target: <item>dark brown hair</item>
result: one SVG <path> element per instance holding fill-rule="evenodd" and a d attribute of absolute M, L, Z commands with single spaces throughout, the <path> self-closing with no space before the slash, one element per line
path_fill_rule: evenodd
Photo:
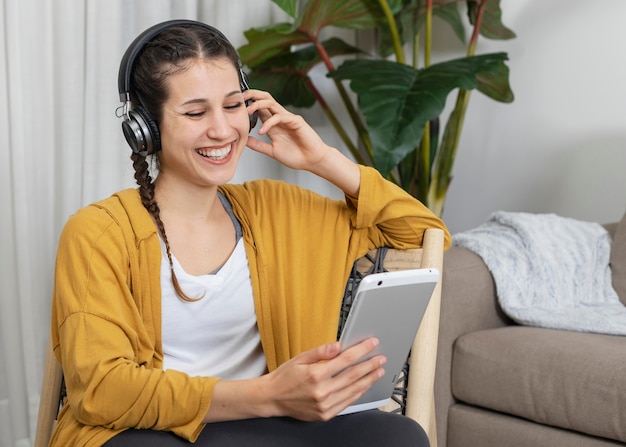
<path fill-rule="evenodd" d="M 145 45 L 134 65 L 131 76 L 131 101 L 134 107 L 141 104 L 157 125 L 162 118 L 163 106 L 168 97 L 168 78 L 173 74 L 186 70 L 193 59 L 212 59 L 224 57 L 230 60 L 238 71 L 240 66 L 237 52 L 230 42 L 220 33 L 203 26 L 183 25 L 166 29 Z M 146 157 L 134 152 L 131 157 L 142 203 L 154 220 L 165 245 L 173 286 L 178 296 L 185 301 L 197 301 L 205 295 L 195 298 L 188 297 L 181 288 L 174 272 L 171 252 L 164 225 L 160 217 L 160 210 L 155 198 L 154 181 L 150 173 L 150 168 Z M 158 171 L 158 154 L 156 154 L 156 164 Z"/>

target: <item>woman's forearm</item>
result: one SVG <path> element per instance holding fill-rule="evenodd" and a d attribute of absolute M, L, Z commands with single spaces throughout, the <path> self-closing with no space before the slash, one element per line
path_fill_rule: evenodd
<path fill-rule="evenodd" d="M 205 423 L 245 419 L 252 418 L 277 416 L 276 412 L 272 404 L 272 400 L 267 393 L 268 391 L 266 376 L 262 376 L 258 378 L 239 380 L 221 380 L 216 383 L 213 392 L 212 403 L 203 421 Z"/>
<path fill-rule="evenodd" d="M 329 147 L 327 154 L 317 163 L 313 166 L 309 168 L 309 171 L 318 176 L 323 178 L 336 186 L 349 196 L 357 197 L 359 192 L 361 179 L 359 166 L 335 148 Z"/>

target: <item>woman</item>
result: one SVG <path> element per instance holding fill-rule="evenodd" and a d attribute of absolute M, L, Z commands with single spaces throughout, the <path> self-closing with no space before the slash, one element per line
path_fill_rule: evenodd
<path fill-rule="evenodd" d="M 123 130 L 131 147 L 138 189 L 124 190 L 103 201 L 85 207 L 69 219 L 60 239 L 56 266 L 52 324 L 53 346 L 63 368 L 69 397 L 53 437 L 52 446 L 189 445 L 241 446 L 356 445 L 425 445 L 429 445 L 422 429 L 408 418 L 375 411 L 335 417 L 382 376 L 384 360 L 380 355 L 336 374 L 373 350 L 377 342 L 374 338 L 342 352 L 335 340 L 341 298 L 352 263 L 371 248 L 385 245 L 400 248 L 420 247 L 425 228 L 446 226 L 424 206 L 370 168 L 357 165 L 322 141 L 302 118 L 286 111 L 267 92 L 248 90 L 235 49 L 219 31 L 198 22 L 174 21 L 157 25 L 138 37 L 125 54 L 120 69 L 120 93 L 125 103 Z M 346 201 L 335 201 L 282 182 L 261 180 L 239 185 L 229 184 L 245 145 L 291 168 L 308 170 L 344 190 Z M 263 121 L 258 133 L 270 142 L 247 135 L 257 116 Z"/>

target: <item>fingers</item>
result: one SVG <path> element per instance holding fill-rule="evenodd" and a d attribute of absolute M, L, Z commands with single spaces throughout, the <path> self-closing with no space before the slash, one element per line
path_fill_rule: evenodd
<path fill-rule="evenodd" d="M 375 338 L 370 338 L 345 350 L 335 357 L 324 364 L 326 370 L 326 374 L 330 374 L 331 378 L 334 382 L 332 387 L 335 394 L 334 398 L 340 402 L 356 400 L 371 387 L 372 384 L 378 380 L 384 375 L 384 371 L 383 367 L 386 363 L 386 357 L 381 355 L 371 355 L 380 342 Z"/>
<path fill-rule="evenodd" d="M 361 342 L 342 351 L 340 343 L 336 342 L 320 346 L 308 351 L 306 351 L 297 356 L 299 363 L 310 364 L 331 360 L 334 361 L 328 363 L 328 370 L 336 369 L 331 375 L 337 375 L 338 372 L 356 364 L 361 363 L 367 358 L 366 356 L 371 353 L 378 347 L 379 343 L 378 339 L 372 337 Z M 378 359 L 371 359 L 373 363 L 380 362 L 382 357 L 382 362 L 387 361 L 382 356 L 378 356 Z"/>
<path fill-rule="evenodd" d="M 335 358 L 341 351 L 341 345 L 337 342 L 328 344 L 322 345 L 311 350 L 304 352 L 297 356 L 298 362 L 305 364 L 312 364 L 317 363 L 322 361 L 326 361 Z"/>
<path fill-rule="evenodd" d="M 265 120 L 270 118 L 271 116 L 287 112 L 287 110 L 274 99 L 270 93 L 259 90 L 248 90 L 244 92 L 244 100 L 252 100 L 247 107 L 249 115 L 255 111 L 258 111 L 260 117 Z"/>
<path fill-rule="evenodd" d="M 350 347 L 345 348 L 339 357 L 337 363 L 341 365 L 342 369 L 358 362 L 362 361 L 378 347 L 379 341 L 374 336 Z"/>
<path fill-rule="evenodd" d="M 268 133 L 270 129 L 279 124 L 291 126 L 300 126 L 303 118 L 290 112 L 275 100 L 270 93 L 259 90 L 248 90 L 244 92 L 244 100 L 252 100 L 247 107 L 248 114 L 252 114 L 256 111 L 259 115 L 263 124 L 258 130 L 259 135 Z"/>
<path fill-rule="evenodd" d="M 285 363 L 271 373 L 271 385 L 276 390 L 271 394 L 276 397 L 275 407 L 278 415 L 285 415 L 304 420 L 329 420 L 359 398 L 385 373 L 382 367 L 386 360 L 384 356 L 377 355 L 367 359 L 378 345 L 377 339 L 369 339 L 343 351 L 337 342 L 320 346 L 304 352 Z"/>
<path fill-rule="evenodd" d="M 333 398 L 337 403 L 327 412 L 336 415 L 349 406 L 353 404 L 367 392 L 375 382 L 381 379 L 385 375 L 385 370 L 381 367 L 379 367 L 362 376 L 359 376 L 360 372 L 348 370 L 341 374 L 347 374 L 348 372 L 357 374 L 358 379 L 353 381 L 349 381 L 350 385 L 340 389 L 333 394 Z"/>
<path fill-rule="evenodd" d="M 372 338 L 347 349 L 324 365 L 331 368 L 333 384 L 330 388 L 330 393 L 326 396 L 326 400 L 318 402 L 320 409 L 325 409 L 322 414 L 322 418 L 333 417 L 347 407 L 355 402 L 369 390 L 373 384 L 384 376 L 385 372 L 383 368 L 387 359 L 381 355 L 370 356 L 378 345 L 378 340 Z"/>

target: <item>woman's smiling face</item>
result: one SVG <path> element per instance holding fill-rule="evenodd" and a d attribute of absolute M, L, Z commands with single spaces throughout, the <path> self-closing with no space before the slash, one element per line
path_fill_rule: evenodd
<path fill-rule="evenodd" d="M 167 83 L 168 87 L 168 97 L 163 106 L 162 118 L 159 127 L 161 137 L 162 149 L 159 154 L 160 164 L 159 182 L 175 180 L 187 182 L 197 186 L 215 186 L 230 182 L 235 172 L 238 161 L 247 141 L 249 129 L 249 120 L 237 70 L 228 58 L 190 60 L 186 68 L 169 76 Z"/>

